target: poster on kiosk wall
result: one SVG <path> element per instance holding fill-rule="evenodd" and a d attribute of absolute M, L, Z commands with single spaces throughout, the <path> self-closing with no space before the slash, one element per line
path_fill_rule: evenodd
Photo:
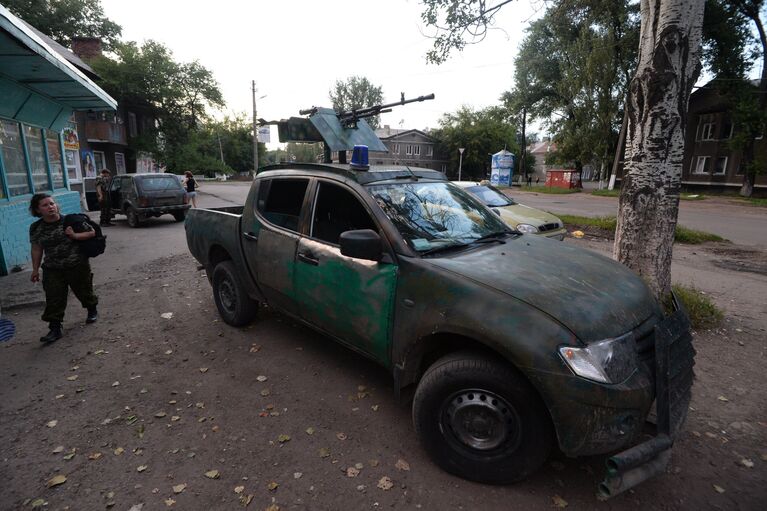
<path fill-rule="evenodd" d="M 515 162 L 515 155 L 505 149 L 492 155 L 491 164 L 491 184 L 495 186 L 511 186 L 512 179 Z"/>

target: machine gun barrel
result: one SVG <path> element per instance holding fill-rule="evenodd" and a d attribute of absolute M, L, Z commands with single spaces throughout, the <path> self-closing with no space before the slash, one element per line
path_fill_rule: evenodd
<path fill-rule="evenodd" d="M 340 120 L 345 121 L 353 121 L 357 119 L 369 117 L 377 115 L 386 111 L 392 107 L 417 102 L 435 99 L 435 94 L 431 94 L 410 99 L 405 99 L 403 93 L 400 101 L 386 104 L 381 104 L 359 109 L 354 109 L 349 111 L 341 112 L 337 114 Z"/>

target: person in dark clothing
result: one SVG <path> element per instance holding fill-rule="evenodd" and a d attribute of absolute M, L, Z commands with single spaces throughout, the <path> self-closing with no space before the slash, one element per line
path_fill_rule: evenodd
<path fill-rule="evenodd" d="M 75 241 L 92 238 L 97 233 L 88 226 L 89 231 L 77 233 L 70 227 L 64 228 L 64 221 L 57 204 L 49 194 L 39 193 L 32 197 L 29 209 L 32 215 L 40 219 L 30 225 L 29 233 L 31 246 L 32 267 L 31 282 L 39 282 L 41 265 L 43 270 L 43 287 L 46 299 L 42 320 L 49 323 L 49 333 L 40 338 L 40 342 L 53 342 L 63 337 L 62 326 L 70 287 L 87 312 L 86 323 L 94 323 L 98 317 L 97 307 L 98 299 L 94 292 L 92 282 L 93 277 L 88 259 L 81 252 Z"/>
<path fill-rule="evenodd" d="M 196 201 L 197 191 L 198 185 L 191 172 L 186 170 L 185 174 L 185 178 L 182 183 L 186 192 L 188 200 L 192 203 L 192 207 L 197 208 Z"/>
<path fill-rule="evenodd" d="M 95 185 L 100 211 L 100 226 L 112 226 L 111 219 L 112 218 L 109 191 L 111 180 L 111 172 L 105 168 L 100 171 L 100 177 L 96 179 Z"/>

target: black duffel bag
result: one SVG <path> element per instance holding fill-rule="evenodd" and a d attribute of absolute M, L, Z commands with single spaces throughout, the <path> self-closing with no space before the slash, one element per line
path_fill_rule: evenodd
<path fill-rule="evenodd" d="M 64 217 L 64 228 L 72 227 L 75 233 L 79 233 L 94 230 L 96 234 L 94 237 L 84 240 L 80 240 L 76 241 L 83 255 L 89 258 L 95 257 L 104 253 L 106 246 L 106 236 L 103 235 L 100 225 L 90 219 L 87 215 L 79 213 L 69 214 Z"/>

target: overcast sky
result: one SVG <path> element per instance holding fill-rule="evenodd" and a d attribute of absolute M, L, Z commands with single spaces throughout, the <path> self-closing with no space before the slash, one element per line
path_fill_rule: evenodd
<path fill-rule="evenodd" d="M 491 31 L 484 42 L 467 48 L 440 66 L 425 63 L 425 54 L 432 44 L 419 17 L 423 8 L 419 0 L 292 0 L 256 1 L 218 0 L 214 2 L 191 0 L 101 0 L 106 15 L 123 27 L 122 39 L 140 42 L 151 39 L 161 42 L 171 49 L 177 61 L 186 62 L 196 59 L 213 72 L 221 87 L 227 106 L 227 113 L 240 112 L 251 114 L 251 80 L 255 80 L 258 91 L 258 116 L 270 120 L 298 115 L 298 110 L 315 106 L 331 106 L 328 93 L 335 81 L 354 75 L 363 76 L 383 88 L 385 102 L 397 101 L 403 91 L 407 98 L 434 93 L 436 100 L 394 108 L 393 112 L 382 115 L 382 123 L 397 127 L 422 129 L 436 127 L 442 114 L 455 111 L 463 104 L 478 108 L 496 104 L 501 93 L 511 88 L 513 77 L 513 61 L 528 22 L 541 14 L 544 0 L 520 0 L 504 7 L 497 18 L 496 30 Z"/>

